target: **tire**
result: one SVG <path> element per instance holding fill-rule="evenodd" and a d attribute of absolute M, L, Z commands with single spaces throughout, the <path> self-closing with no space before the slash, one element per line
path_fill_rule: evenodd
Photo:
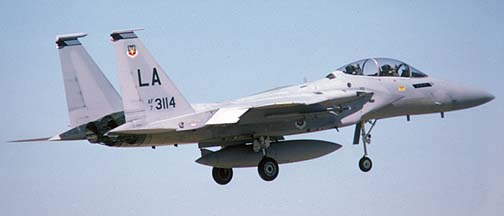
<path fill-rule="evenodd" d="M 359 162 L 359 166 L 360 170 L 364 172 L 368 172 L 370 171 L 372 167 L 372 163 L 371 159 L 365 156 L 361 158 Z"/>
<path fill-rule="evenodd" d="M 268 157 L 264 157 L 260 162 L 258 166 L 258 172 L 261 178 L 266 181 L 271 181 L 275 179 L 278 175 L 279 171 L 278 163 L 273 159 Z"/>
<path fill-rule="evenodd" d="M 212 172 L 213 179 L 214 179 L 217 184 L 224 185 L 228 184 L 231 180 L 233 176 L 233 172 L 232 168 L 221 168 L 213 167 Z"/>

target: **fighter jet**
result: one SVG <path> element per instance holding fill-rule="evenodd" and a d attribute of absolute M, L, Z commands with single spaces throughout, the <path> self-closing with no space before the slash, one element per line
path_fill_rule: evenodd
<path fill-rule="evenodd" d="M 121 98 L 78 40 L 87 34 L 74 34 L 57 36 L 57 42 L 63 75 L 71 129 L 54 137 L 19 141 L 48 141 L 82 140 L 113 147 L 154 147 L 165 145 L 197 144 L 202 156 L 195 162 L 213 167 L 212 176 L 216 183 L 223 185 L 228 184 L 233 176 L 233 168 L 256 167 L 261 178 L 266 181 L 272 181 L 278 176 L 280 164 L 302 161 L 320 157 L 341 148 L 340 144 L 319 140 L 287 140 L 285 136 L 355 126 L 353 144 L 363 143 L 363 155 L 358 164 L 363 172 L 371 171 L 372 165 L 366 146 L 371 143 L 371 132 L 378 119 L 405 116 L 409 119 L 411 115 L 438 113 L 443 117 L 445 112 L 474 107 L 491 101 L 494 96 L 482 90 L 436 79 L 401 61 L 385 58 L 371 58 L 358 61 L 342 66 L 319 80 L 272 89 L 245 97 L 220 103 L 190 104 L 146 48 L 137 35 L 139 29 L 112 31 L 110 35 L 114 46 L 120 83 Z"/>

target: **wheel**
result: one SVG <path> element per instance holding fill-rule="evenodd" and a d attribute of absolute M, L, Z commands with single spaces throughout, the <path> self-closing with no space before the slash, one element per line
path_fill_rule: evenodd
<path fill-rule="evenodd" d="M 359 164 L 359 169 L 360 167 L 361 171 L 366 172 L 370 171 L 372 167 L 372 163 L 371 159 L 365 156 L 364 156 L 360 159 Z"/>
<path fill-rule="evenodd" d="M 260 162 L 258 166 L 258 172 L 261 178 L 266 181 L 271 181 L 275 179 L 278 175 L 279 171 L 278 163 L 273 159 L 268 157 L 264 157 Z"/>
<path fill-rule="evenodd" d="M 232 168 L 221 168 L 213 167 L 212 172 L 213 180 L 214 178 L 215 182 L 221 185 L 225 185 L 229 183 L 231 181 L 233 174 Z"/>

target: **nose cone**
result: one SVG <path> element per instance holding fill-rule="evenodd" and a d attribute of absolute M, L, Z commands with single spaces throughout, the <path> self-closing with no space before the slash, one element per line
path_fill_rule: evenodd
<path fill-rule="evenodd" d="M 458 109 L 463 109 L 478 106 L 486 103 L 496 98 L 491 94 L 483 90 L 470 87 L 457 85 L 458 86 L 452 85 L 450 91 L 449 89 L 448 94 L 452 100 L 452 104 L 453 108 Z"/>
<path fill-rule="evenodd" d="M 472 96 L 471 100 L 474 101 L 475 104 L 480 105 L 484 104 L 491 101 L 491 100 L 495 99 L 495 96 L 487 92 L 482 90 L 477 90 L 479 91 L 473 92 L 471 96 Z"/>

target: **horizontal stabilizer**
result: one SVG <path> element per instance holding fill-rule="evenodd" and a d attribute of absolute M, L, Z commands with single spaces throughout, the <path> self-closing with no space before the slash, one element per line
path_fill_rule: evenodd
<path fill-rule="evenodd" d="M 60 134 L 55 136 L 49 137 L 35 138 L 29 139 L 25 139 L 19 140 L 7 141 L 10 142 L 30 142 L 47 141 L 56 141 L 73 140 L 81 140 L 85 138 L 77 138 L 77 139 L 70 137 L 63 137 L 61 136 L 65 134 Z"/>
<path fill-rule="evenodd" d="M 31 142 L 44 141 L 48 141 L 52 138 L 50 137 L 42 137 L 44 138 L 40 138 L 26 139 L 19 140 L 7 141 L 10 142 Z"/>

